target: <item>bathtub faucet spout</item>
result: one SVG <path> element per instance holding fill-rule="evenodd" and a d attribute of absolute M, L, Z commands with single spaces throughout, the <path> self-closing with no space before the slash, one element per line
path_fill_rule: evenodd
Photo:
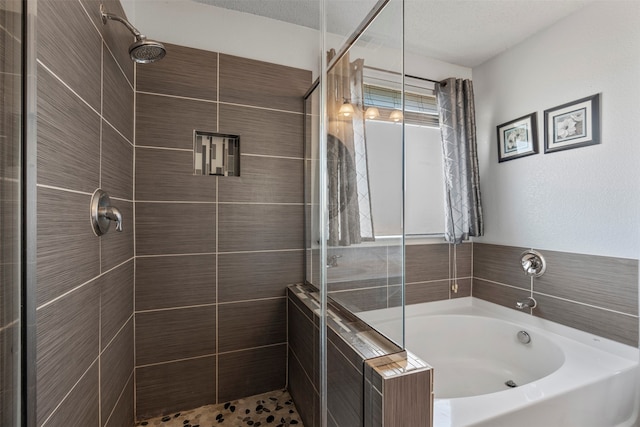
<path fill-rule="evenodd" d="M 521 310 L 527 308 L 534 309 L 537 305 L 537 301 L 532 297 L 527 297 L 527 298 L 519 300 L 516 303 L 516 308 L 521 309 Z"/>

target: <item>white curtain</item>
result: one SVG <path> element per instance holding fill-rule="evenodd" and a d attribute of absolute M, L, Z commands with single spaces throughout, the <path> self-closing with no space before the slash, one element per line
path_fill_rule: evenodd
<path fill-rule="evenodd" d="M 470 236 L 480 236 L 484 235 L 481 200 L 477 151 L 473 83 L 469 80 L 450 78 L 436 84 L 436 95 L 438 104 L 442 142 L 445 190 L 445 239 L 450 243 L 458 244 Z"/>

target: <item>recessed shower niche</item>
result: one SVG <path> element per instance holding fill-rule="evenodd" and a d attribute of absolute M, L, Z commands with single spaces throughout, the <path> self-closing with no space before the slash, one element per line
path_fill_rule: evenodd
<path fill-rule="evenodd" d="M 238 176 L 240 176 L 240 137 L 237 135 L 221 134 L 194 130 L 194 175 Z"/>

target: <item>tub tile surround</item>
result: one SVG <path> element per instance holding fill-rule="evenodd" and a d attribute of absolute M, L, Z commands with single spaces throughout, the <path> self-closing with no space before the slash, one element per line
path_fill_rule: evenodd
<path fill-rule="evenodd" d="M 303 220 L 302 97 L 311 83 L 311 72 L 166 43 L 168 55 L 156 64 L 136 67 L 135 181 L 136 261 L 136 403 L 138 420 L 239 398 L 285 387 L 287 381 L 286 286 L 303 280 Z M 193 134 L 194 130 L 240 135 L 241 177 L 193 176 Z M 174 325 L 182 332 L 174 334 L 167 325 Z"/>
<path fill-rule="evenodd" d="M 327 349 L 328 425 L 371 426 L 430 425 L 432 402 L 431 368 L 411 354 L 405 352 L 339 305 L 331 304 L 328 312 Z M 320 422 L 319 404 L 318 353 L 319 340 L 318 327 L 319 323 L 317 293 L 313 287 L 305 285 L 295 285 L 288 288 L 289 368 L 289 389 L 298 406 L 302 420 L 306 426 L 318 426 Z M 388 419 L 382 424 L 385 413 L 394 419 Z M 408 392 L 415 393 L 411 399 L 405 398 Z M 415 395 L 418 389 L 425 393 Z"/>
<path fill-rule="evenodd" d="M 337 266 L 328 269 L 328 284 L 329 296 L 353 312 L 357 312 L 397 306 L 401 305 L 403 297 L 401 286 L 401 252 L 399 246 L 371 246 L 365 244 L 342 248 L 330 248 L 329 256 L 338 255 Z M 408 243 L 406 247 L 405 260 L 406 285 L 404 298 L 407 304 L 413 304 L 438 300 L 470 296 L 471 292 L 472 264 L 472 243 L 465 243 L 456 247 L 443 243 L 415 244 Z M 454 281 L 453 260 L 457 259 L 457 293 L 453 289 Z"/>
<path fill-rule="evenodd" d="M 539 306 L 529 312 L 533 315 L 636 347 L 638 346 L 638 260 L 552 251 L 537 249 L 546 258 L 547 268 L 543 276 L 532 279 L 524 275 L 520 267 L 520 254 L 529 248 L 473 243 L 473 296 L 515 309 L 515 300 L 533 295 Z"/>
<path fill-rule="evenodd" d="M 133 243 L 133 67 L 124 50 L 130 43 L 130 35 L 113 24 L 107 32 L 102 27 L 98 10 L 100 2 L 93 0 L 74 1 L 38 0 L 36 53 L 37 59 L 37 208 L 38 215 L 37 248 L 36 331 L 37 425 L 125 426 L 133 424 L 133 370 L 134 366 L 133 317 L 134 262 Z M 109 193 L 115 206 L 122 210 L 125 220 L 123 233 L 112 232 L 100 238 L 95 236 L 86 217 L 92 193 L 99 186 Z M 104 0 L 105 6 L 116 13 L 120 10 L 119 0 Z"/>
<path fill-rule="evenodd" d="M 531 248 L 481 243 L 465 243 L 456 247 L 443 243 L 406 245 L 406 283 L 404 296 L 407 305 L 467 296 L 472 296 L 515 309 L 515 301 L 532 295 L 540 305 L 527 313 L 634 346 L 638 344 L 638 260 L 553 251 L 540 249 L 547 262 L 547 270 L 544 275 L 533 280 L 522 272 L 519 262 L 522 252 Z M 332 248 L 330 253 L 340 255 L 337 266 L 329 269 L 329 296 L 353 312 L 397 306 L 402 302 L 402 289 L 387 275 L 395 259 L 389 247 L 355 245 L 347 248 Z M 458 293 L 453 292 L 453 263 L 454 257 L 457 261 Z"/>

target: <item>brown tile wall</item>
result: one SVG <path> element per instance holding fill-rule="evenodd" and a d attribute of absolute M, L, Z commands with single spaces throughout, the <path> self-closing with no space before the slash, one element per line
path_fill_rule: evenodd
<path fill-rule="evenodd" d="M 37 204 L 38 218 L 37 241 L 37 425 L 57 426 L 76 425 L 96 426 L 117 425 L 121 427 L 133 424 L 134 325 L 133 312 L 134 277 L 133 226 L 133 133 L 134 113 L 133 67 L 125 51 L 131 36 L 123 26 L 115 22 L 103 27 L 99 15 L 99 6 L 102 2 L 110 12 L 125 15 L 118 0 L 39 0 L 37 19 L 37 154 Z M 87 215 L 92 192 L 101 186 L 124 215 L 124 233 L 116 233 L 113 226 L 109 233 L 99 238 L 94 235 Z"/>
<path fill-rule="evenodd" d="M 353 312 L 399 306 L 402 302 L 401 281 L 401 256 L 400 247 L 388 246 L 371 247 L 355 245 L 350 247 L 330 249 L 329 254 L 338 256 L 338 266 L 327 269 L 329 296 Z M 405 253 L 406 258 L 405 267 L 406 281 L 405 296 L 407 304 L 413 304 L 467 296 L 471 295 L 472 259 L 472 244 L 466 243 L 456 247 L 444 243 L 407 245 Z M 454 251 L 457 262 L 457 293 L 452 290 L 454 273 L 453 269 Z"/>
<path fill-rule="evenodd" d="M 21 15 L 11 10 L 19 10 L 20 4 L 19 0 L 13 0 L 0 4 L 0 77 L 2 81 L 0 92 L 0 158 L 0 234 L 2 238 L 0 250 L 0 360 L 0 424 L 9 426 L 18 425 L 19 416 L 20 352 L 20 294 L 19 290 L 21 269 L 20 258 L 20 234 L 16 232 L 20 226 L 20 173 L 21 137 L 20 133 L 21 119 L 21 95 L 20 91 L 21 55 Z"/>
<path fill-rule="evenodd" d="M 327 344 L 327 426 L 428 426 L 432 416 L 432 396 L 431 369 L 413 356 L 409 356 L 345 310 L 332 306 L 328 317 Z M 314 427 L 321 425 L 319 392 L 319 318 L 309 292 L 310 287 L 291 286 L 288 291 L 288 312 L 289 362 L 288 366 L 289 390 L 295 402 L 305 426 Z M 389 369 L 378 370 L 370 368 L 384 366 Z M 390 355 L 391 359 L 378 357 L 384 354 Z M 361 336 L 368 336 L 368 341 L 360 340 Z M 377 363 L 383 358 L 386 363 Z M 389 366 L 391 360 L 397 362 Z"/>
<path fill-rule="evenodd" d="M 303 224 L 302 97 L 311 83 L 311 72 L 169 44 L 166 58 L 150 66 L 137 66 L 135 152 L 136 280 L 135 298 L 136 376 L 137 419 L 142 419 L 209 403 L 222 402 L 286 386 L 287 339 L 286 332 L 286 285 L 303 281 Z M 240 135 L 241 177 L 193 176 L 193 129 Z"/>
<path fill-rule="evenodd" d="M 515 309 L 515 300 L 532 296 L 537 300 L 538 306 L 528 312 L 536 316 L 637 347 L 638 343 L 638 260 L 579 254 L 539 249 L 547 263 L 546 272 L 541 277 L 532 279 L 524 275 L 520 267 L 520 254 L 529 248 L 473 243 L 473 296 Z"/>

